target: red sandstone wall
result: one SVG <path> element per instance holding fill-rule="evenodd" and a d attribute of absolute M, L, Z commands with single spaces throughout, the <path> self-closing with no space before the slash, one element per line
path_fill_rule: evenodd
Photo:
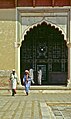
<path fill-rule="evenodd" d="M 34 7 L 39 6 L 71 6 L 71 0 L 0 0 L 0 8 L 15 8 L 16 6 L 19 7 L 25 7 L 36 6 Z"/>
<path fill-rule="evenodd" d="M 18 7 L 21 6 L 21 7 L 26 6 L 30 6 L 28 7 L 33 6 L 33 0 L 18 0 Z"/>
<path fill-rule="evenodd" d="M 71 0 L 55 0 L 54 5 L 57 6 L 69 6 L 70 4 L 70 2 Z"/>
<path fill-rule="evenodd" d="M 35 0 L 36 2 L 35 1 L 35 6 L 52 6 L 52 0 Z"/>
<path fill-rule="evenodd" d="M 14 8 L 15 6 L 15 0 L 0 0 L 0 8 Z"/>

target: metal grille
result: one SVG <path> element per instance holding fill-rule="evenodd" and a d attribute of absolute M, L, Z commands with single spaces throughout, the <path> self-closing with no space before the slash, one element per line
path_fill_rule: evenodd
<path fill-rule="evenodd" d="M 49 76 L 50 78 L 50 73 L 57 72 L 61 72 L 62 74 L 62 72 L 66 73 L 65 75 L 67 74 L 68 68 L 67 70 L 68 60 L 68 49 L 66 45 L 66 41 L 64 41 L 64 37 L 61 32 L 57 29 L 54 28 L 56 27 L 51 27 L 50 23 L 48 26 L 45 22 L 41 24 L 27 32 L 24 38 L 25 39 L 22 43 L 22 45 L 20 51 L 21 56 L 20 54 L 21 63 L 20 61 L 21 70 L 21 74 L 23 74 L 23 73 L 26 68 L 30 69 L 31 64 L 34 70 L 34 72 L 36 72 L 34 75 L 34 77 L 38 77 L 36 75 L 37 71 L 37 65 L 46 65 L 46 73 L 45 71 L 46 76 L 42 76 L 47 78 L 45 79 L 50 79 Z"/>

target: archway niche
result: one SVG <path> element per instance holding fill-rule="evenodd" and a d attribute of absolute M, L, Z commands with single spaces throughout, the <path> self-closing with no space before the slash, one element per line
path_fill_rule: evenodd
<path fill-rule="evenodd" d="M 64 35 L 60 29 L 59 31 L 59 28 L 54 26 L 50 24 L 46 24 L 48 23 L 44 21 L 40 24 L 37 24 L 37 26 L 33 26 L 33 28 L 30 28 L 29 31 L 27 31 L 22 42 L 22 44 L 20 50 L 20 66 L 21 72 L 20 70 L 21 77 L 22 79 L 25 68 L 26 69 L 30 69 L 32 67 L 34 71 L 34 77 L 35 85 L 38 85 L 37 72 L 40 66 L 42 70 L 42 85 L 50 85 L 48 84 L 55 85 L 65 85 L 67 84 L 68 68 L 68 50 L 66 40 L 64 40 Z"/>

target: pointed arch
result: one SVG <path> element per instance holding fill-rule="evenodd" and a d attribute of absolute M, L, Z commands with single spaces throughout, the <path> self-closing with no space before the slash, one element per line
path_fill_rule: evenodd
<path fill-rule="evenodd" d="M 61 27 L 57 25 L 47 21 L 48 20 L 42 20 L 42 21 L 37 23 L 30 26 L 26 29 L 25 30 L 22 35 L 21 43 L 24 39 L 24 36 L 28 34 L 27 33 L 31 31 L 33 29 L 41 25 L 49 26 L 54 29 L 61 33 L 63 36 L 64 34 L 64 40 L 66 40 L 66 35 L 64 31 Z"/>
<path fill-rule="evenodd" d="M 42 69 L 44 73 L 43 74 L 43 78 L 44 80 L 42 82 L 43 86 L 45 84 L 65 84 L 66 86 L 67 82 L 67 76 L 68 68 L 67 70 L 68 61 L 67 63 L 68 59 L 68 49 L 66 44 L 66 40 L 64 40 L 64 35 L 61 30 L 57 27 L 53 26 L 55 25 L 47 24 L 47 22 L 45 21 L 41 22 L 40 24 L 34 25 L 27 30 L 26 31 L 23 36 L 24 40 L 23 39 L 22 44 L 20 50 L 20 59 L 21 75 L 22 78 L 23 72 L 26 68 L 30 69 L 31 64 L 34 70 L 34 77 L 36 84 L 38 84 L 37 77 L 36 73 L 37 73 L 39 67 L 41 66 Z"/>

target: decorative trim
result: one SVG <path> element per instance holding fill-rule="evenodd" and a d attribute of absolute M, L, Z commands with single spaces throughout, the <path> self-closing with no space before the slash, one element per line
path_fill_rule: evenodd
<path fill-rule="evenodd" d="M 36 6 L 35 1 L 36 0 L 33 0 L 33 7 L 35 7 Z"/>
<path fill-rule="evenodd" d="M 20 42 L 15 42 L 15 48 L 21 47 L 19 46 L 21 45 Z"/>
<path fill-rule="evenodd" d="M 18 0 L 15 0 L 15 7 L 19 6 L 18 5 Z"/>
<path fill-rule="evenodd" d="M 55 4 L 54 0 L 52 0 L 52 7 L 54 7 L 54 2 Z"/>
<path fill-rule="evenodd" d="M 71 48 L 71 43 L 67 43 L 68 48 Z"/>
<path fill-rule="evenodd" d="M 33 28 L 35 25 L 37 28 L 37 25 L 42 23 L 45 22 L 48 24 L 46 25 L 50 24 L 52 28 L 53 25 L 54 27 L 60 29 L 58 30 L 63 32 L 62 33 L 64 36 L 64 40 L 66 40 L 66 35 L 64 31 L 62 30 L 64 29 L 62 29 L 58 26 L 57 25 L 50 22 L 45 19 L 45 17 L 42 17 L 42 21 L 41 21 L 30 26 L 26 29 L 22 35 L 22 39 L 21 40 L 21 41 L 25 39 L 23 39 L 24 36 L 23 35 L 26 35 L 26 32 L 30 30 L 30 28 L 34 29 Z"/>

